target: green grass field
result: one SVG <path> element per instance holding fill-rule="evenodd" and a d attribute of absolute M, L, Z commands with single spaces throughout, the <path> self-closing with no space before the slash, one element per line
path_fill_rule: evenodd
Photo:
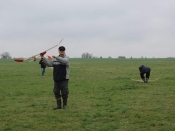
<path fill-rule="evenodd" d="M 175 129 L 175 60 L 173 59 L 71 59 L 69 89 L 68 108 L 54 111 L 53 109 L 56 105 L 53 93 L 53 88 L 52 69 L 46 68 L 45 76 L 41 76 L 41 71 L 39 61 L 28 63 L 27 62 L 21 63 L 14 62 L 13 60 L 1 60 L 0 61 L 0 131 L 174 131 Z M 158 78 L 160 79 L 157 81 L 146 83 L 141 83 L 130 80 L 131 78 L 140 80 L 138 67 L 143 64 L 152 68 L 150 80 Z"/>

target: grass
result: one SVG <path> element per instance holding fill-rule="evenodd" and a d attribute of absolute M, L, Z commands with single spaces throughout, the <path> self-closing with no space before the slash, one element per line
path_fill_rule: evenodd
<path fill-rule="evenodd" d="M 2 60 L 1 58 L 0 63 L 0 131 L 48 131 L 48 130 L 55 131 L 124 131 L 166 131 L 175 130 L 175 122 L 174 118 L 175 114 L 175 90 L 174 86 L 175 84 L 175 64 L 174 59 L 71 59 L 71 71 L 69 85 L 69 91 L 68 108 L 65 110 L 61 110 L 53 111 L 52 108 L 56 106 L 56 104 L 53 93 L 52 69 L 46 68 L 45 76 L 41 76 L 41 70 L 38 61 L 30 63 L 17 63 L 11 60 Z M 146 84 L 132 81 L 131 78 L 140 80 L 138 67 L 143 64 L 151 67 L 151 75 L 150 79 L 154 79 L 159 78 L 159 80 L 154 82 L 150 82 Z"/>

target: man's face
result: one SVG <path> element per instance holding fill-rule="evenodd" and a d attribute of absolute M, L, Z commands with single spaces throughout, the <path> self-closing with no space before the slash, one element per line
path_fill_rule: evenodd
<path fill-rule="evenodd" d="M 65 53 L 65 51 L 62 51 L 58 50 L 60 56 L 63 56 Z"/>

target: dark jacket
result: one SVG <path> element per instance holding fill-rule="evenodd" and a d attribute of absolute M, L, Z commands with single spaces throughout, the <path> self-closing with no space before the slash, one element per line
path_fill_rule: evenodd
<path fill-rule="evenodd" d="M 46 68 L 46 65 L 42 59 L 41 59 L 39 63 L 41 66 L 41 68 Z"/>
<path fill-rule="evenodd" d="M 139 70 L 141 74 L 148 73 L 150 73 L 151 69 L 148 67 L 143 65 L 139 67 Z"/>
<path fill-rule="evenodd" d="M 57 61 L 53 61 L 53 76 L 55 81 L 59 81 L 67 79 L 66 78 L 66 65 L 61 64 Z"/>
<path fill-rule="evenodd" d="M 53 77 L 54 81 L 56 81 L 69 80 L 69 75 L 70 71 L 69 69 L 70 61 L 68 56 L 64 55 L 63 57 L 57 56 L 54 60 L 50 61 L 48 59 L 44 58 L 44 61 L 47 66 L 52 67 L 53 67 Z"/>

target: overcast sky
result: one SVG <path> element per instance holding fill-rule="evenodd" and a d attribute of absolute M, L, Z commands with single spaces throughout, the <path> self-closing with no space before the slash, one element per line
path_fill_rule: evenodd
<path fill-rule="evenodd" d="M 140 58 L 141 56 L 149 58 L 156 57 L 160 58 L 175 57 L 175 7 L 174 9 L 175 0 L 0 0 L 0 54 L 4 52 L 9 52 L 12 57 L 29 57 L 39 53 L 59 43 L 62 38 L 65 38 L 59 46 L 65 46 L 67 55 L 72 58 L 77 57 L 81 57 L 82 53 L 87 52 L 94 56 L 106 58 L 110 56 L 114 58 L 121 56 Z M 47 52 L 47 55 L 58 55 L 57 48 L 55 48 Z"/>

